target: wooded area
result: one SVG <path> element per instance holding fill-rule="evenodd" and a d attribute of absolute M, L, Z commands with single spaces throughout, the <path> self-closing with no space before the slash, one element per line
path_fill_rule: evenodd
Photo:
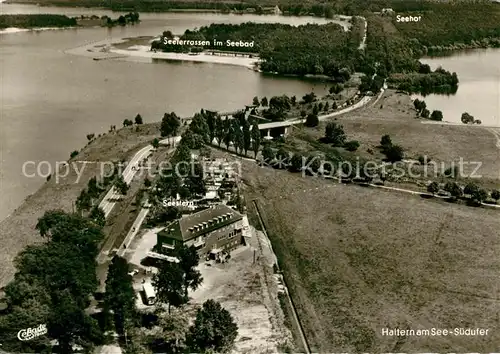
<path fill-rule="evenodd" d="M 0 15 L 0 29 L 3 28 L 15 27 L 20 28 L 48 27 L 65 27 L 76 26 L 77 22 L 75 18 L 71 18 L 64 15 L 40 14 L 33 14 L 29 15 Z"/>

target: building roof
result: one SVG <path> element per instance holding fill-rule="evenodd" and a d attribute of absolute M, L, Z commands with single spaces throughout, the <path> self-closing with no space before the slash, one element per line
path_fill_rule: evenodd
<path fill-rule="evenodd" d="M 146 298 L 154 298 L 155 296 L 155 291 L 153 285 L 149 282 L 148 281 L 143 284 L 143 289 L 146 296 Z"/>
<path fill-rule="evenodd" d="M 223 204 L 220 204 L 193 214 L 187 215 L 169 225 L 163 230 L 158 233 L 159 236 L 163 236 L 175 239 L 184 242 L 233 223 L 242 219 L 242 215 L 231 208 Z"/>

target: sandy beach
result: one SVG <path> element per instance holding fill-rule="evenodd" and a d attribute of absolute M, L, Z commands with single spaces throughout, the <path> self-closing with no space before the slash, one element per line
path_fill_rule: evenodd
<path fill-rule="evenodd" d="M 23 32 L 36 31 L 56 30 L 69 29 L 76 28 L 74 27 L 56 27 L 36 28 L 32 28 L 26 29 L 28 28 L 22 28 L 10 27 L 8 28 L 2 29 L 0 30 L 0 34 L 10 34 Z"/>
<path fill-rule="evenodd" d="M 127 50 L 121 49 L 110 48 L 109 52 L 112 53 L 132 57 L 138 57 L 156 59 L 175 60 L 197 62 L 211 63 L 242 66 L 252 69 L 254 69 L 258 62 L 258 58 L 231 57 L 217 56 L 204 53 L 193 55 L 182 53 L 172 53 L 156 52 L 150 51 L 148 46 L 137 45 L 128 48 Z"/>
<path fill-rule="evenodd" d="M 118 41 L 111 43 L 107 40 L 97 42 L 67 50 L 66 53 L 75 55 L 86 56 L 90 56 L 98 60 L 109 59 L 138 58 L 144 58 L 170 60 L 197 62 L 242 66 L 250 69 L 255 70 L 259 60 L 258 58 L 232 57 L 219 56 L 202 53 L 194 55 L 183 53 L 167 53 L 150 51 L 150 45 L 134 45 L 130 46 L 125 49 L 115 47 L 115 45 L 126 43 L 126 40 Z"/>

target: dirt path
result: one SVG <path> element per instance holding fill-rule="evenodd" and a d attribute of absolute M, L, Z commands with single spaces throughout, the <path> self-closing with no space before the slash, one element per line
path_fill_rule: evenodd
<path fill-rule="evenodd" d="M 195 307 L 201 306 L 204 301 L 211 299 L 218 301 L 233 315 L 238 326 L 238 335 L 233 353 L 274 353 L 282 351 L 283 346 L 289 347 L 292 342 L 291 334 L 284 324 L 284 316 L 278 301 L 278 288 L 272 276 L 274 260 L 272 254 L 264 244 L 259 248 L 260 239 L 257 232 L 252 228 L 251 237 L 248 241 L 248 245 L 237 249 L 231 253 L 231 260 L 225 264 L 214 264 L 200 263 L 199 268 L 204 280 L 200 288 L 190 294 L 191 304 Z"/>
<path fill-rule="evenodd" d="M 492 127 L 486 129 L 489 131 L 495 136 L 496 140 L 496 146 L 499 150 L 500 148 L 500 128 L 490 128 Z"/>

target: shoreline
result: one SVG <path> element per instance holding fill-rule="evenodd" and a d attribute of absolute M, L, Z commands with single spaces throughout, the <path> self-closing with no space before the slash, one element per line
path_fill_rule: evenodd
<path fill-rule="evenodd" d="M 500 125 L 493 125 L 473 124 L 465 124 L 460 122 L 444 121 L 435 121 L 428 119 L 426 119 L 422 118 L 421 124 L 442 125 L 455 126 L 472 127 L 493 128 L 500 129 Z"/>
<path fill-rule="evenodd" d="M 71 26 L 72 27 L 38 27 L 28 28 L 10 27 L 2 29 L 0 29 L 0 35 L 3 34 L 10 34 L 28 32 L 35 32 L 53 30 L 77 29 L 79 27 L 75 27 Z"/>
<path fill-rule="evenodd" d="M 196 55 L 191 55 L 183 53 L 174 53 L 154 52 L 149 50 L 150 46 L 140 45 L 133 45 L 125 49 L 120 49 L 113 46 L 118 44 L 127 43 L 127 38 L 122 40 L 110 42 L 109 40 L 104 40 L 81 46 L 65 50 L 64 53 L 81 56 L 91 57 L 95 60 L 117 59 L 138 58 L 145 58 L 153 60 L 169 60 L 191 62 L 219 64 L 245 67 L 255 71 L 259 71 L 257 67 L 259 60 L 258 58 L 228 57 L 201 53 Z"/>
<path fill-rule="evenodd" d="M 258 58 L 229 57 L 206 54 L 207 53 L 201 53 L 194 55 L 183 53 L 171 53 L 150 51 L 147 46 L 132 46 L 127 49 L 118 49 L 111 47 L 108 52 L 129 57 L 137 57 L 164 60 L 170 60 L 192 62 L 208 63 L 229 65 L 245 67 L 249 69 L 255 70 L 259 62 Z"/>

